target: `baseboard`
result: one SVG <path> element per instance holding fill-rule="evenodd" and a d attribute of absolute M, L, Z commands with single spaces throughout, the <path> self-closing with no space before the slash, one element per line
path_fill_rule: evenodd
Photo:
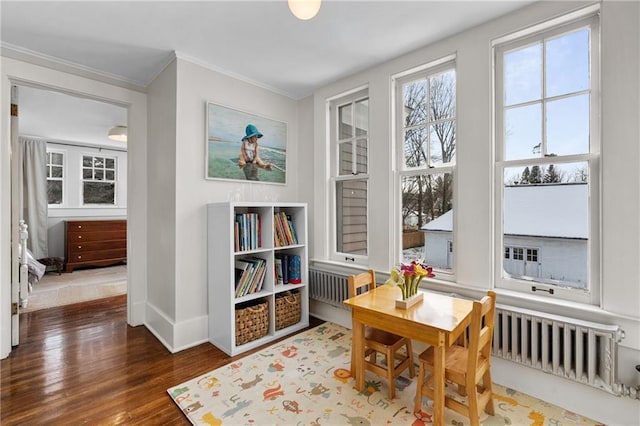
<path fill-rule="evenodd" d="M 149 330 L 171 353 L 175 353 L 203 343 L 208 342 L 208 316 L 203 316 L 176 323 L 170 320 L 165 314 L 152 304 L 147 301 L 145 313 L 145 320 L 144 324 Z"/>

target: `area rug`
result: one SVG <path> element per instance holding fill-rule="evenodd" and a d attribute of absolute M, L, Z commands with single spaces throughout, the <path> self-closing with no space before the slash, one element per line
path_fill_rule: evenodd
<path fill-rule="evenodd" d="M 351 330 L 332 323 L 327 323 L 296 335 L 258 352 L 169 389 L 168 393 L 193 425 L 365 425 L 417 425 L 430 424 L 433 411 L 429 400 L 424 399 L 421 413 L 414 415 L 413 410 L 416 380 L 401 376 L 396 381 L 396 398 L 388 400 L 386 380 L 367 371 L 364 392 L 357 392 L 354 387 L 355 383 L 349 372 L 350 364 Z M 482 415 L 482 425 L 601 425 L 594 421 L 508 388 L 494 384 L 495 416 Z M 445 425 L 464 426 L 470 424 L 467 419 L 450 410 L 445 409 Z M 447 387 L 447 394 L 456 398 L 455 387 Z"/>

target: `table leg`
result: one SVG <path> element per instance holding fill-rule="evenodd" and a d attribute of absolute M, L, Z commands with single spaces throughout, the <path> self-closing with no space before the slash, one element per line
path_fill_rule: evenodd
<path fill-rule="evenodd" d="M 355 372 L 356 388 L 360 393 L 364 388 L 364 325 L 352 316 L 352 349 L 353 353 L 352 362 L 356 365 L 352 365 L 352 370 Z"/>
<path fill-rule="evenodd" d="M 444 421 L 445 379 L 445 355 L 444 334 L 439 333 L 438 343 L 434 348 L 434 410 L 433 425 L 442 425 Z"/>

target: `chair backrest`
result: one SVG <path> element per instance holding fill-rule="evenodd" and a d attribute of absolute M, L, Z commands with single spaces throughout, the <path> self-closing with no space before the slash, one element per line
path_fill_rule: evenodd
<path fill-rule="evenodd" d="M 376 287 L 375 270 L 367 270 L 369 271 L 355 275 L 351 275 L 348 277 L 349 289 L 349 298 L 359 294 L 358 290 L 364 287 L 368 287 L 367 289 L 360 292 L 360 294 L 364 293 Z"/>
<path fill-rule="evenodd" d="M 493 338 L 493 334 L 495 315 L 495 309 L 496 295 L 494 291 L 489 291 L 486 296 L 479 301 L 474 301 L 471 317 L 469 343 L 468 372 L 470 373 L 476 370 L 478 362 L 478 356 L 473 356 L 470 354 L 476 354 L 480 353 L 488 360 L 490 359 L 491 349 L 491 345 Z"/>

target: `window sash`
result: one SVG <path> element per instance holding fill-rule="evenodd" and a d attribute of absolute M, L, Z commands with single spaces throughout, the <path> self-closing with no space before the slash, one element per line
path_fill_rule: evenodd
<path fill-rule="evenodd" d="M 531 281 L 512 277 L 504 272 L 504 261 L 515 259 L 516 255 L 512 248 L 511 259 L 505 257 L 506 249 L 502 224 L 504 203 L 503 196 L 504 185 L 503 176 L 506 168 L 530 165 L 576 163 L 585 161 L 588 165 L 589 180 L 588 192 L 589 208 L 587 270 L 589 286 L 585 291 L 535 281 L 536 287 L 544 289 L 554 288 L 554 297 L 545 292 L 534 294 L 546 297 L 553 297 L 585 303 L 594 304 L 599 303 L 600 275 L 600 264 L 599 207 L 600 167 L 599 76 L 600 53 L 599 48 L 599 26 L 598 17 L 590 7 L 590 16 L 583 15 L 568 22 L 558 23 L 553 27 L 541 28 L 522 37 L 510 36 L 510 40 L 500 45 L 494 45 L 495 75 L 495 159 L 496 216 L 495 229 L 496 235 L 495 253 L 496 287 L 531 293 Z M 551 39 L 563 34 L 573 32 L 582 28 L 590 28 L 589 55 L 589 90 L 583 90 L 557 96 L 542 97 L 542 104 L 555 100 L 568 98 L 589 93 L 589 142 L 588 152 L 567 155 L 545 156 L 547 148 L 546 132 L 543 126 L 541 138 L 542 145 L 540 156 L 510 160 L 505 160 L 504 119 L 504 111 L 515 106 L 503 106 L 504 95 L 503 86 L 504 53 L 539 42 L 543 39 Z M 546 120 L 542 115 L 542 127 Z M 544 85 L 542 94 L 546 95 Z M 536 257 L 540 260 L 539 250 Z"/>

